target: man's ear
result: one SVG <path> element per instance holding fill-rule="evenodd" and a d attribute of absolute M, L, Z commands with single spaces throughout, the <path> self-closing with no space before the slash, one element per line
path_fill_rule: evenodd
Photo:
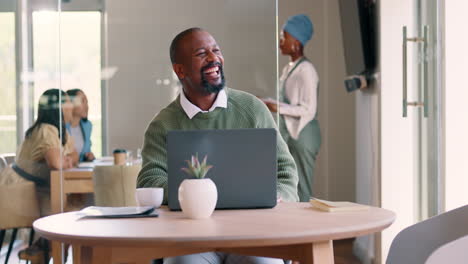
<path fill-rule="evenodd" d="M 173 64 L 173 69 L 176 74 L 177 75 L 179 79 L 184 79 L 185 75 L 184 68 L 183 70 L 183 65 L 181 64 Z"/>

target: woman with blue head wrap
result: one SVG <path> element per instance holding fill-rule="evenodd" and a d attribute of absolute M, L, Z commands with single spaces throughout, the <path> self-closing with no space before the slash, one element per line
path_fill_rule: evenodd
<path fill-rule="evenodd" d="M 282 75 L 280 79 L 280 106 L 273 103 L 265 102 L 272 112 L 279 112 L 281 117 L 279 126 L 281 134 L 288 145 L 290 151 L 296 162 L 299 177 L 298 194 L 301 202 L 308 202 L 312 194 L 312 188 L 313 172 L 317 155 L 321 144 L 321 137 L 319 124 L 316 118 L 319 78 L 314 66 L 304 55 L 304 48 L 307 43 L 312 37 L 314 32 L 313 25 L 309 18 L 305 14 L 300 14 L 289 17 L 284 25 L 281 33 L 280 48 L 282 54 L 290 57 L 290 61 L 283 69 Z"/>

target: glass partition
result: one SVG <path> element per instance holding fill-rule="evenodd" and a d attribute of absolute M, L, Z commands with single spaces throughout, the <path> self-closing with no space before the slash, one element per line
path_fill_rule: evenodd
<path fill-rule="evenodd" d="M 138 1 L 131 4 L 122 0 L 106 2 L 103 14 L 101 46 L 102 69 L 101 73 L 102 85 L 100 90 L 93 90 L 102 94 L 100 105 L 102 116 L 102 158 L 98 153 L 94 169 L 95 205 L 135 205 L 134 187 L 150 186 L 137 178 L 142 166 L 151 166 L 144 163 L 156 155 L 166 161 L 165 150 L 157 153 L 145 148 L 144 141 L 153 141 L 145 133 L 154 117 L 174 101 L 179 105 L 183 82 L 174 71 L 170 56 L 170 44 L 177 34 L 189 28 L 199 27 L 209 32 L 218 45 L 224 59 L 223 70 L 227 87 L 247 92 L 259 97 L 277 98 L 277 34 L 276 15 L 277 9 L 275 1 L 223 1 L 205 0 L 196 2 L 183 0 L 167 1 Z M 132 190 L 127 192 L 104 190 L 112 185 L 117 189 Z M 123 165 L 119 170 L 111 163 L 114 157 L 114 164 L 119 163 L 123 155 Z M 194 65 L 189 65 L 187 71 L 195 70 L 199 75 L 201 70 Z M 165 148 L 165 134 L 156 149 Z M 167 175 L 167 167 L 165 163 L 160 168 L 162 175 Z M 166 178 L 153 186 L 167 186 Z M 183 119 L 188 123 L 174 129 L 191 126 L 184 115 Z M 131 185 L 121 179 L 131 177 Z M 93 122 L 93 135 L 95 132 L 94 127 L 100 125 Z M 178 116 L 172 116 L 172 120 L 180 120 Z M 90 100 L 90 112 L 93 107 Z M 195 56 L 203 57 L 202 53 Z"/>
<path fill-rule="evenodd" d="M 80 162 L 71 169 L 64 165 L 59 177 L 60 181 L 51 182 L 51 200 L 58 185 L 60 196 L 64 198 L 60 205 L 55 204 L 61 211 L 76 210 L 90 205 L 107 206 L 137 206 L 135 195 L 137 179 L 146 156 L 144 146 L 145 132 L 154 117 L 179 97 L 182 89 L 181 82 L 173 69 L 169 52 L 171 42 L 178 33 L 192 27 L 201 27 L 211 34 L 218 44 L 224 58 L 224 73 L 227 87 L 247 92 L 259 97 L 277 98 L 277 47 L 276 2 L 267 0 L 257 1 L 223 1 L 207 0 L 194 2 L 182 0 L 168 1 L 129 1 L 120 0 L 106 1 L 90 0 L 79 3 L 75 1 L 61 2 L 59 12 L 39 10 L 32 13 L 33 23 L 33 42 L 35 73 L 35 101 L 41 91 L 55 86 L 66 92 L 67 99 L 60 101 L 67 105 L 69 99 L 73 109 L 71 120 L 67 120 L 66 106 L 62 105 L 63 120 L 68 123 L 66 127 L 67 135 L 72 141 Z M 62 156 L 73 157 L 65 144 L 61 151 Z M 55 71 L 52 59 L 57 57 L 59 62 L 59 69 Z M 59 260 L 60 256 L 54 247 L 53 256 Z M 59 27 L 52 29 L 58 16 Z M 191 64 L 187 70 L 200 70 Z M 53 37 L 58 32 L 58 43 Z M 59 43 L 58 49 L 49 48 Z"/>
<path fill-rule="evenodd" d="M 18 176 L 18 171 L 40 178 L 38 182 L 26 187 L 39 198 L 30 200 L 35 213 L 28 218 L 27 228 L 38 217 L 80 208 L 96 203 L 92 193 L 105 187 L 108 182 L 98 180 L 93 184 L 93 175 L 128 174 L 134 179 L 129 184 L 134 190 L 137 175 L 141 167 L 141 153 L 145 131 L 155 115 L 177 98 L 182 86 L 173 70 L 169 54 L 170 43 L 179 32 L 192 27 L 201 27 L 210 33 L 218 43 L 224 57 L 224 71 L 227 87 L 248 92 L 259 97 L 277 98 L 277 1 L 223 1 L 207 0 L 194 2 L 181 0 L 169 1 L 155 1 L 149 0 L 130 2 L 122 0 L 105 1 L 97 0 L 75 1 L 43 0 L 12 0 L 0 2 L 0 23 L 2 27 L 0 34 L 0 127 L 0 154 L 4 157 L 11 152 L 10 167 L 15 156 L 18 169 L 11 172 L 21 181 L 25 176 Z M 113 153 L 118 148 L 126 151 L 122 170 L 115 171 Z M 60 246 L 53 244 L 53 257 L 60 259 Z M 37 237 L 31 240 L 35 245 L 44 246 Z M 15 247 L 12 256 L 16 257 L 20 247 Z M 124 203 L 116 197 L 112 205 Z M 129 205 L 135 205 L 135 199 L 132 195 Z M 27 258 L 30 251 L 19 255 Z M 28 240 L 28 235 L 21 235 L 21 239 Z M 84 186 L 82 190 L 72 186 Z"/>
<path fill-rule="evenodd" d="M 146 128 L 154 116 L 176 98 L 180 90 L 180 83 L 172 68 L 169 56 L 169 47 L 172 40 L 178 33 L 191 27 L 201 27 L 210 32 L 220 46 L 225 62 L 225 70 L 226 86 L 264 97 L 276 97 L 276 55 L 277 47 L 276 40 L 275 1 L 216 1 L 208 0 L 195 2 L 180 0 L 167 2 L 156 1 L 140 1 L 130 5 L 125 1 L 110 1 L 106 3 L 105 46 L 104 72 L 114 74 L 105 78 L 104 91 L 105 97 L 103 101 L 105 105 L 103 123 L 106 132 L 103 138 L 103 153 L 109 155 L 115 148 L 124 148 L 135 153 L 143 144 L 143 136 Z"/>
<path fill-rule="evenodd" d="M 2 25 L 2 29 L 0 33 L 0 95 L 1 93 L 0 104 L 2 106 L 0 110 L 0 138 L 2 139 L 0 143 L 0 153 L 15 153 L 16 149 L 16 105 L 16 91 L 15 87 L 16 77 L 15 48 L 15 15 L 14 10 L 0 10 L 0 24 Z"/>
<path fill-rule="evenodd" d="M 24 249 L 28 244 L 35 248 L 48 246 L 45 242 L 32 232 L 32 224 L 37 218 L 52 214 L 49 183 L 53 172 L 59 173 L 63 165 L 61 158 L 62 146 L 61 98 L 62 94 L 55 92 L 43 93 L 48 89 L 60 87 L 59 75 L 60 71 L 59 46 L 59 2 L 43 0 L 6 0 L 0 2 L 0 21 L 2 29 L 0 33 L 0 173 L 1 212 L 0 223 L 2 250 L 0 254 L 0 262 L 19 263 L 19 259 L 31 259 L 33 251 Z M 34 40 L 34 25 L 39 29 L 44 25 L 41 34 L 42 39 Z M 56 203 L 60 204 L 63 200 L 59 196 Z"/>

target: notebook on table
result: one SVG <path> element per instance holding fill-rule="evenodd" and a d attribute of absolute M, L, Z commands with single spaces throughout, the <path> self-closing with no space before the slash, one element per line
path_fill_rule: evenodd
<path fill-rule="evenodd" d="M 310 200 L 310 204 L 312 204 L 314 208 L 315 208 L 322 211 L 331 212 L 356 211 L 367 210 L 368 210 L 370 206 L 355 203 L 346 201 L 342 201 L 336 202 L 328 201 L 315 198 L 311 198 Z"/>
<path fill-rule="evenodd" d="M 91 218 L 127 218 L 150 217 L 157 217 L 158 215 L 155 210 L 155 206 L 145 206 L 139 207 L 135 206 L 127 207 L 106 207 L 94 206 L 90 206 L 78 211 L 78 214 L 84 217 Z"/>

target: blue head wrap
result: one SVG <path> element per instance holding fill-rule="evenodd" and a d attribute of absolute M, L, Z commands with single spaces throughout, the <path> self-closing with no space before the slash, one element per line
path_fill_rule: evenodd
<path fill-rule="evenodd" d="M 283 26 L 283 30 L 287 32 L 300 42 L 304 46 L 312 37 L 314 31 L 312 22 L 310 20 L 307 15 L 301 14 L 300 14 L 289 17 Z"/>

